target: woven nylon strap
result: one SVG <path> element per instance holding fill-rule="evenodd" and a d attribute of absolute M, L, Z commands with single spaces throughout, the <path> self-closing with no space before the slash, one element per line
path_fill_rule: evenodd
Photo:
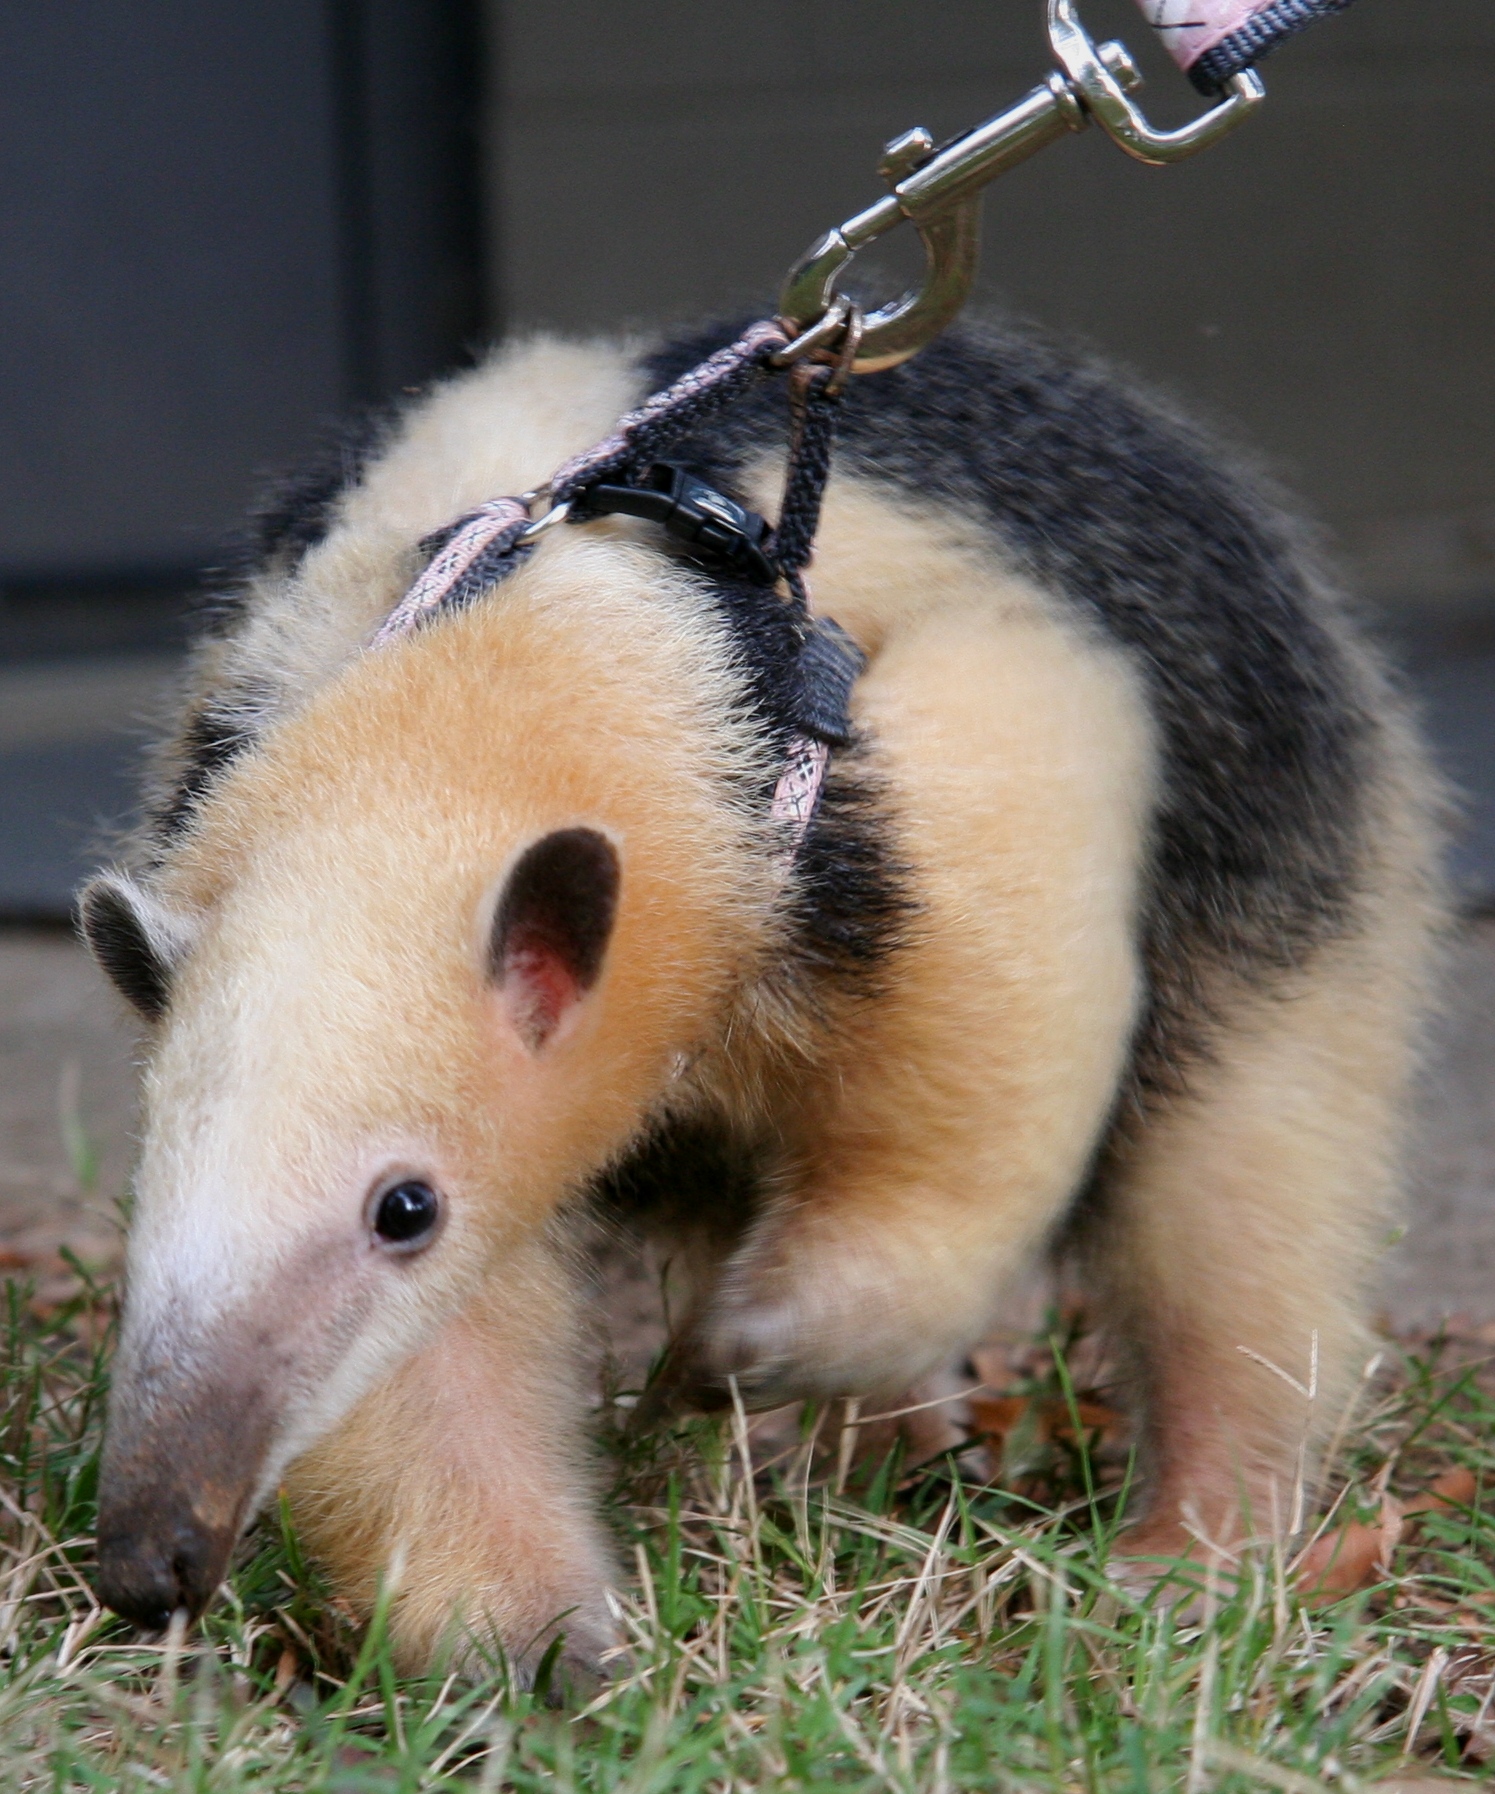
<path fill-rule="evenodd" d="M 831 369 L 800 362 L 792 375 L 792 429 L 783 506 L 770 549 L 802 618 L 801 666 L 804 690 L 799 729 L 790 737 L 771 803 L 770 818 L 785 829 L 780 865 L 790 866 L 819 805 L 832 747 L 851 737 L 846 702 L 865 660 L 861 650 L 829 618 L 810 619 L 803 573 L 811 555 L 830 458 L 838 402 Z M 752 389 L 790 339 L 776 321 L 761 321 L 621 419 L 608 438 L 560 467 L 546 490 L 554 505 L 578 498 L 599 481 L 632 478 L 671 445 Z M 529 507 L 520 498 L 502 497 L 486 502 L 420 543 L 427 564 L 372 638 L 374 649 L 398 642 L 440 615 L 473 602 L 513 573 L 531 554 Z"/>
<path fill-rule="evenodd" d="M 1345 9 L 1353 0 L 1137 0 L 1145 16 L 1162 37 L 1171 54 L 1201 91 L 1214 94 L 1234 75 L 1258 62 L 1282 41 L 1321 18 Z"/>
<path fill-rule="evenodd" d="M 548 486 L 549 502 L 559 505 L 599 480 L 633 475 L 708 418 L 735 402 L 768 371 L 772 357 L 787 346 L 789 338 L 774 321 L 761 321 L 620 420 L 607 439 L 561 466 Z M 529 510 L 521 500 L 507 497 L 490 500 L 420 543 L 427 565 L 372 639 L 376 647 L 402 638 L 431 617 L 471 602 L 517 569 L 529 557 Z"/>
<path fill-rule="evenodd" d="M 802 613 L 808 612 L 808 595 L 802 575 L 812 556 L 825 486 L 828 478 L 839 402 L 832 368 L 801 361 L 790 374 L 791 431 L 785 487 L 772 545 L 774 560 Z"/>

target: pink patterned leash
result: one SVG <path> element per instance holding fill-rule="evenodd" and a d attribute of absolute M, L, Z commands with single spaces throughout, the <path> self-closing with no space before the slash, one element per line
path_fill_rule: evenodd
<path fill-rule="evenodd" d="M 423 620 L 506 577 L 526 558 L 527 550 L 520 547 L 520 539 L 533 524 L 528 506 L 518 498 L 502 498 L 488 501 L 438 535 L 424 539 L 419 546 L 433 557 L 378 630 L 370 645 L 377 648 L 409 635 Z"/>
<path fill-rule="evenodd" d="M 503 581 L 527 560 L 541 533 L 571 516 L 581 522 L 588 490 L 621 480 L 630 486 L 667 448 L 750 391 L 789 347 L 792 338 L 776 321 L 761 321 L 623 417 L 609 437 L 563 464 L 539 493 L 490 500 L 419 543 L 427 564 L 372 637 L 372 649 L 403 639 L 433 618 L 471 603 Z M 829 461 L 835 402 L 839 389 L 835 370 L 800 364 L 794 371 L 794 427 L 779 530 L 773 535 L 773 567 L 786 581 L 801 617 L 803 660 L 811 686 L 809 728 L 791 736 L 770 806 L 770 818 L 787 830 L 786 861 L 792 859 L 818 807 L 829 763 L 830 741 L 846 738 L 845 701 L 864 660 L 853 642 L 829 619 L 809 619 L 802 569 L 809 560 Z M 544 517 L 534 519 L 530 507 L 543 494 L 549 505 Z"/>
<path fill-rule="evenodd" d="M 1319 19 L 1345 9 L 1353 0 L 1137 0 L 1148 21 L 1156 29 L 1175 60 L 1202 92 L 1217 93 L 1235 75 L 1253 66 L 1281 42 Z"/>
<path fill-rule="evenodd" d="M 582 489 L 605 479 L 634 474 L 670 445 L 748 391 L 792 340 L 776 322 L 762 321 L 623 417 L 607 439 L 563 464 L 542 491 L 550 502 L 546 517 L 533 520 L 530 507 L 537 494 L 492 499 L 419 542 L 427 564 L 373 638 L 370 646 L 383 646 L 406 635 L 424 621 L 442 611 L 472 602 L 523 564 L 544 527 L 563 521 Z"/>

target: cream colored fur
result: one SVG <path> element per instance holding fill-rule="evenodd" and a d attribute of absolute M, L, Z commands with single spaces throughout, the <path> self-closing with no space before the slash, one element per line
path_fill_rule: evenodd
<path fill-rule="evenodd" d="M 1322 951 L 1313 965 L 1269 995 L 1237 1001 L 1210 1064 L 1196 1071 L 1190 1093 L 1124 1147 L 1113 1170 L 1113 1216 L 1089 1247 L 1092 1273 L 1136 1354 L 1138 1406 L 1145 1415 L 1151 1502 L 1148 1517 L 1125 1541 L 1137 1557 L 1222 1553 L 1248 1535 L 1268 1542 L 1300 1524 L 1313 1498 L 1318 1451 L 1344 1420 L 1374 1346 L 1366 1323 L 1378 1263 L 1399 1218 L 1399 1173 L 1419 1024 L 1428 1007 L 1444 920 L 1427 773 L 1406 726 L 1390 715 L 1389 774 L 1380 792 L 1379 862 L 1365 894 L 1359 933 Z"/>
<path fill-rule="evenodd" d="M 574 1428 L 557 1422 L 585 1407 L 571 1281 L 560 1258 L 543 1240 L 505 1265 L 501 1300 L 482 1300 L 446 1324 L 330 1437 L 293 1464 L 286 1483 L 304 1544 L 323 1562 L 335 1585 L 363 1611 L 373 1608 L 381 1579 L 397 1601 L 397 1633 L 406 1658 L 425 1663 L 462 1649 L 465 1635 L 501 1641 L 518 1669 L 529 1670 L 563 1620 L 571 1662 L 583 1671 L 594 1666 L 614 1640 L 605 1596 L 612 1556 L 596 1514 L 594 1477 Z"/>
<path fill-rule="evenodd" d="M 1134 669 L 1001 562 L 976 526 L 834 479 L 814 570 L 814 599 L 870 652 L 855 698 L 923 908 L 875 1003 L 845 1000 L 820 1027 L 788 1026 L 770 991 L 783 922 L 761 816 L 727 803 L 718 709 L 735 691 L 725 640 L 692 582 L 616 527 L 557 533 L 493 599 L 385 651 L 363 646 L 415 570 L 414 541 L 482 498 L 524 488 L 602 433 L 633 395 L 626 355 L 539 342 L 439 392 L 353 496 L 299 573 L 263 578 L 243 637 L 204 651 L 196 698 L 242 686 L 268 731 L 223 779 L 152 885 L 195 938 L 146 1079 L 149 1122 L 131 1261 L 131 1328 L 199 1323 L 205 1353 L 246 1313 L 276 1314 L 276 1288 L 315 1252 L 331 1344 L 317 1387 L 288 1397 L 264 1485 L 288 1470 L 294 1511 L 340 1588 L 361 1605 L 397 1565 L 396 1632 L 409 1659 L 426 1660 L 460 1620 L 532 1659 L 558 1620 L 583 1658 L 604 1648 L 607 1551 L 590 1505 L 572 1353 L 574 1284 L 553 1241 L 557 1213 L 660 1103 L 713 1099 L 779 1130 L 786 1181 L 690 1320 L 698 1362 L 753 1378 L 763 1397 L 900 1390 L 980 1335 L 1007 1283 L 1054 1234 L 1107 1131 L 1139 1004 L 1138 883 L 1157 791 L 1153 725 Z M 1137 1549 L 1175 1548 L 1185 1516 L 1229 1536 L 1288 1504 L 1302 1438 L 1332 1426 L 1364 1351 L 1364 1285 L 1393 1205 L 1398 1124 L 1438 906 L 1425 887 L 1424 779 L 1408 746 L 1357 932 L 1273 995 L 1227 993 L 1220 1049 L 1189 1092 L 1130 1138 L 1093 1272 L 1137 1353 L 1157 1486 Z M 607 833 L 623 859 L 621 910 L 603 975 L 566 1042 L 535 1055 L 506 1026 L 484 976 L 483 949 L 495 891 L 516 853 L 546 830 L 581 823 Z M 357 1252 L 365 1190 L 389 1167 L 438 1178 L 452 1200 L 443 1237 L 419 1258 L 370 1266 Z M 1315 1412 L 1258 1358 L 1302 1380 L 1317 1339 Z"/>
<path fill-rule="evenodd" d="M 884 548 L 901 558 L 915 593 L 944 599 L 889 633 L 857 690 L 856 716 L 878 742 L 891 787 L 899 850 L 918 871 L 917 947 L 892 966 L 882 1000 L 844 1017 L 832 1048 L 786 1093 L 779 1110 L 798 1176 L 728 1268 L 725 1294 L 704 1324 L 703 1351 L 721 1373 L 784 1366 L 762 1397 L 866 1388 L 889 1397 L 979 1335 L 1008 1279 L 1025 1268 L 1084 1175 L 1122 1071 L 1139 993 L 1135 946 L 1136 876 L 1151 795 L 1152 755 L 1145 712 L 1127 670 L 1111 653 L 1057 625 L 1016 581 L 883 530 Z M 819 602 L 856 613 L 827 556 Z"/>

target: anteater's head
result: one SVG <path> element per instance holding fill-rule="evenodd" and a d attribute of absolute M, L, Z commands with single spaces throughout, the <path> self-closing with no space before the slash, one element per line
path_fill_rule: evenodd
<path fill-rule="evenodd" d="M 372 1388 L 478 1294 L 501 1301 L 505 1269 L 553 1225 L 557 1208 L 628 1140 L 729 986 L 760 861 L 721 795 L 745 769 L 725 765 L 701 694 L 731 695 L 713 643 L 653 591 L 628 591 L 627 561 L 608 567 L 608 603 L 573 579 L 522 576 L 503 600 L 394 647 L 363 655 L 219 775 L 156 873 L 98 878 L 82 896 L 83 928 L 104 971 L 152 1024 L 145 1078 L 145 1135 L 129 1244 L 126 1306 L 105 1448 L 100 1513 L 101 1596 L 118 1611 L 150 1625 L 210 1600 L 241 1530 L 295 1456 L 328 1434 Z"/>

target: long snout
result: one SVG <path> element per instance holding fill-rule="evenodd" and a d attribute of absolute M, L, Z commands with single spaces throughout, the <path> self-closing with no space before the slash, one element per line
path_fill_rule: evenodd
<path fill-rule="evenodd" d="M 100 1480 L 98 1593 L 102 1603 L 143 1627 L 163 1628 L 179 1608 L 196 1617 L 209 1604 L 224 1576 L 240 1532 L 249 1520 L 268 1454 L 273 1404 L 263 1389 L 246 1388 L 242 1378 L 150 1376 L 127 1372 L 117 1383 L 112 1399 Z"/>
<path fill-rule="evenodd" d="M 150 1492 L 141 1500 L 100 1510 L 98 1596 L 102 1603 L 139 1626 L 163 1630 L 177 1610 L 185 1609 L 194 1618 L 205 1609 L 224 1576 L 239 1531 L 237 1524 L 215 1525 L 205 1522 L 195 1510 L 188 1491 L 178 1488 Z"/>

